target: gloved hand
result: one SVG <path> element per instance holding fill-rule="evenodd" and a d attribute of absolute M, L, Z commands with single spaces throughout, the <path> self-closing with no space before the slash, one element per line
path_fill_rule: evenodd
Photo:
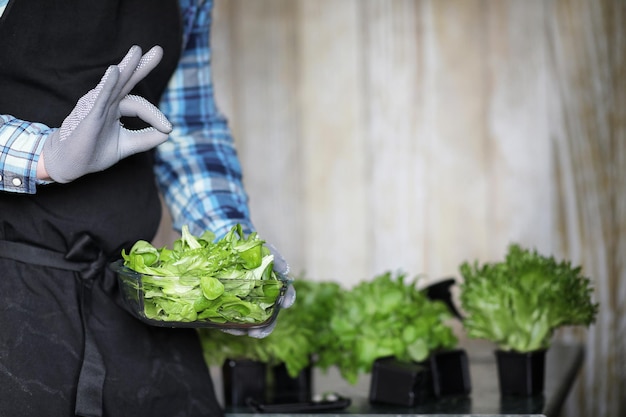
<path fill-rule="evenodd" d="M 161 60 L 163 53 L 162 49 L 156 46 L 143 55 L 140 47 L 133 46 L 122 61 L 117 65 L 110 66 L 97 86 L 80 98 L 72 112 L 63 122 L 60 128 L 51 133 L 44 144 L 42 154 L 47 173 L 55 182 L 64 183 L 72 181 L 86 174 L 104 170 L 127 156 L 153 148 L 166 140 L 173 127 L 158 109 L 143 98 L 129 94 L 135 85 L 146 76 Z M 119 120 L 124 116 L 137 116 L 152 126 L 135 132 L 125 129 Z"/>
<path fill-rule="evenodd" d="M 274 245 L 266 243 L 266 247 L 267 246 L 274 257 L 274 264 L 273 268 L 274 272 L 282 277 L 287 277 L 290 270 L 289 265 L 283 257 L 274 246 Z M 288 308 L 295 303 L 296 293 L 295 289 L 291 283 L 287 289 L 284 297 L 281 304 L 281 308 Z"/>
<path fill-rule="evenodd" d="M 274 257 L 273 271 L 280 276 L 286 277 L 289 272 L 289 265 L 283 257 L 272 244 L 265 243 Z M 271 334 L 276 324 L 275 320 L 264 327 L 257 328 L 246 331 L 238 330 L 225 330 L 226 333 L 237 335 L 246 335 L 255 338 L 264 338 Z M 287 288 L 287 289 L 280 305 L 281 308 L 288 308 L 292 306 L 296 298 L 296 292 L 294 287 L 291 283 Z"/>

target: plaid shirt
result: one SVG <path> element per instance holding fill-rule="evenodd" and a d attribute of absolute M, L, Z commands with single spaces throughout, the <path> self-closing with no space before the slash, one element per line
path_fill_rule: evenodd
<path fill-rule="evenodd" d="M 213 0 L 179 0 L 184 24 L 183 55 L 160 102 L 160 108 L 174 126 L 169 140 L 156 148 L 155 161 L 155 173 L 160 190 L 173 218 L 174 227 L 178 230 L 186 223 L 193 234 L 200 234 L 206 230 L 212 230 L 219 238 L 237 223 L 241 223 L 246 233 L 253 230 L 249 215 L 248 198 L 243 186 L 241 168 L 229 127 L 226 120 L 220 113 L 215 103 L 210 64 L 211 52 L 209 43 Z M 46 125 L 19 120 L 9 115 L 0 115 L 0 191 L 6 191 L 35 194 L 37 186 L 44 186 L 36 181 L 36 166 L 44 141 L 53 130 Z M 0 13 L 6 1 L 0 0 Z"/>

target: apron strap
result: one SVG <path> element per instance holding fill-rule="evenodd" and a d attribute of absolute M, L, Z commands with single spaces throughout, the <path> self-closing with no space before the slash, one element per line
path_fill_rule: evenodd
<path fill-rule="evenodd" d="M 106 257 L 92 238 L 86 234 L 82 234 L 66 254 L 38 247 L 23 243 L 0 240 L 0 257 L 6 258 L 25 263 L 77 272 L 81 276 L 80 303 L 81 324 L 83 328 L 84 340 L 83 358 L 77 386 L 75 414 L 82 417 L 101 417 L 103 413 L 103 389 L 106 372 L 104 362 L 93 333 L 89 325 L 92 304 L 91 299 L 94 280 L 103 271 L 106 264 Z"/>

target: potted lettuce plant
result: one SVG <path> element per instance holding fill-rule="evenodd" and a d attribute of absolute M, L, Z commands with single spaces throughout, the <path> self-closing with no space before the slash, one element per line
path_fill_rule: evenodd
<path fill-rule="evenodd" d="M 337 299 L 333 309 L 334 313 L 329 324 L 333 336 L 328 347 L 320 353 L 318 366 L 322 368 L 336 366 L 344 379 L 351 384 L 355 384 L 360 374 L 371 373 L 370 390 L 370 401 L 411 406 L 424 395 L 429 397 L 433 388 L 428 359 L 435 352 L 449 350 L 457 346 L 457 339 L 447 321 L 453 315 L 443 302 L 430 300 L 425 293 L 417 288 L 417 280 L 408 280 L 406 274 L 386 272 L 369 281 L 363 281 L 349 290 L 343 291 Z"/>
<path fill-rule="evenodd" d="M 265 401 L 267 394 L 267 385 L 266 381 L 268 354 L 258 342 L 258 339 L 230 334 L 217 329 L 198 329 L 199 334 L 203 349 L 205 361 L 208 366 L 216 366 L 221 368 L 224 402 L 225 406 L 245 406 L 248 398 L 261 402 Z"/>
<path fill-rule="evenodd" d="M 270 401 L 274 403 L 293 403 L 310 401 L 312 396 L 312 369 L 317 366 L 317 358 L 330 344 L 332 337 L 329 326 L 330 320 L 334 313 L 335 302 L 343 290 L 338 283 L 327 281 L 316 281 L 305 279 L 296 279 L 295 284 L 298 299 L 295 304 L 280 317 L 274 330 L 262 343 L 270 358 L 269 366 Z"/>
<path fill-rule="evenodd" d="M 200 333 L 205 359 L 209 366 L 218 366 L 222 368 L 224 394 L 225 404 L 229 406 L 245 405 L 248 397 L 260 403 L 309 402 L 312 396 L 312 370 L 318 353 L 328 345 L 327 341 L 332 337 L 328 329 L 333 303 L 341 289 L 337 283 L 298 278 L 293 283 L 298 296 L 293 306 L 283 311 L 278 315 L 274 329 L 270 335 L 262 339 L 233 335 L 216 330 L 201 329 Z"/>
<path fill-rule="evenodd" d="M 592 290 L 589 278 L 585 277 L 580 266 L 574 266 L 568 261 L 558 261 L 553 257 L 544 255 L 516 244 L 511 244 L 503 261 L 482 264 L 477 261 L 473 263 L 465 262 L 459 267 L 463 280 L 460 286 L 461 306 L 465 313 L 463 324 L 469 337 L 490 340 L 498 346 L 495 352 L 498 368 L 498 374 L 501 394 L 529 396 L 543 393 L 545 367 L 545 355 L 550 346 L 554 331 L 563 326 L 581 325 L 588 326 L 595 321 L 599 305 L 592 302 Z"/>

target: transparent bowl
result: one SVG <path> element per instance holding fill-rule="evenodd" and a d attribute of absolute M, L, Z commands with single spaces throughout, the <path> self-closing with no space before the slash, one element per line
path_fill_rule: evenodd
<path fill-rule="evenodd" d="M 212 300 L 206 299 L 197 281 L 201 278 L 189 277 L 180 277 L 158 276 L 139 273 L 125 266 L 123 259 L 112 263 L 110 267 L 117 275 L 126 309 L 138 319 L 153 326 L 167 327 L 216 328 L 220 329 L 243 330 L 263 327 L 273 322 L 277 316 L 289 282 L 287 279 L 270 280 L 216 279 L 224 288 L 224 293 Z"/>

